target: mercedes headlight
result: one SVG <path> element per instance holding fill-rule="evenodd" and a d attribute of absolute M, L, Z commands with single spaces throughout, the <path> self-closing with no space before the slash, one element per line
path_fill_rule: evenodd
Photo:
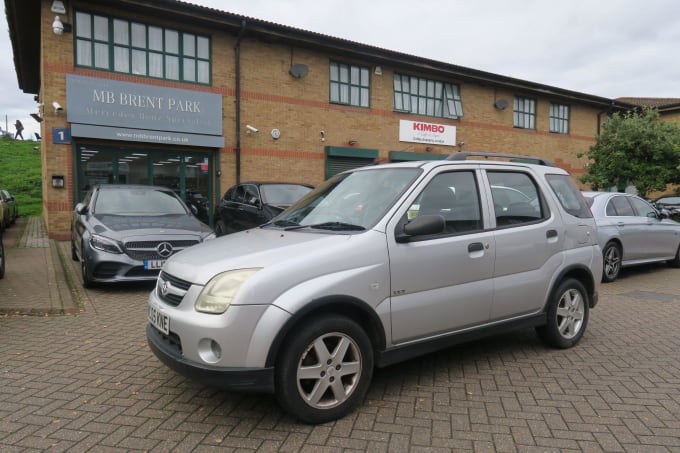
<path fill-rule="evenodd" d="M 95 234 L 91 235 L 90 243 L 91 247 L 95 249 L 111 253 L 122 254 L 123 252 L 119 245 L 117 241 Z"/>
<path fill-rule="evenodd" d="M 212 314 L 221 314 L 225 312 L 243 283 L 261 268 L 253 268 L 228 271 L 217 275 L 211 279 L 201 292 L 195 303 L 195 309 L 200 312 Z"/>

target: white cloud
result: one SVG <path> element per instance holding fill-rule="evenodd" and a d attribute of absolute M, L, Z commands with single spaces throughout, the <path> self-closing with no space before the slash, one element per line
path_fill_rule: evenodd
<path fill-rule="evenodd" d="M 251 0 L 247 1 L 193 0 L 193 3 L 365 44 L 570 90 L 611 98 L 624 96 L 680 98 L 680 59 L 676 58 L 680 34 L 680 2 L 673 0 L 613 0 L 556 2 L 541 0 L 524 0 L 513 2 L 505 0 L 423 0 L 419 2 L 398 0 Z M 4 89 L 0 112 L 0 123 L 4 129 L 4 114 L 12 124 L 16 118 L 26 118 L 27 131 L 38 130 L 37 123 L 27 116 L 37 109 L 31 95 L 21 94 L 18 89 L 9 40 L 6 32 L 0 39 L 0 45 L 6 52 L 1 61 L 0 82 Z"/>

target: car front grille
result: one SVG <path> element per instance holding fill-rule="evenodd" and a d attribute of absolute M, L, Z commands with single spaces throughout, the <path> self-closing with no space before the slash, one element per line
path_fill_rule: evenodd
<path fill-rule="evenodd" d="M 183 299 L 184 296 L 191 286 L 191 283 L 173 276 L 165 272 L 161 272 L 157 281 L 156 290 L 158 296 L 161 300 L 170 305 L 175 306 L 179 305 Z"/>
<path fill-rule="evenodd" d="M 186 248 L 198 244 L 198 240 L 188 240 L 166 241 L 159 240 L 157 241 L 142 241 L 128 242 L 124 244 L 125 249 L 128 256 L 133 259 L 141 261 L 144 260 L 152 260 L 165 259 Z M 169 243 L 172 247 L 172 254 L 164 257 L 159 254 L 157 248 L 160 244 L 165 242 Z"/>

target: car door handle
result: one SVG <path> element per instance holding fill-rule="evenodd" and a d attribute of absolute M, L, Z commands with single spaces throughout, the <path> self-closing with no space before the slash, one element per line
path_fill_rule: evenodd
<path fill-rule="evenodd" d="M 472 253 L 473 252 L 483 251 L 484 249 L 484 245 L 480 242 L 476 242 L 468 245 L 468 252 Z"/>
<path fill-rule="evenodd" d="M 558 232 L 555 230 L 551 229 L 546 232 L 546 237 L 549 239 L 553 238 L 558 236 Z"/>

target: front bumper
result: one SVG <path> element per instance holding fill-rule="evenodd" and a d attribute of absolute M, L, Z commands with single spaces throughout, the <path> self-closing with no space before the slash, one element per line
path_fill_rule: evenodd
<path fill-rule="evenodd" d="M 165 365 L 184 376 L 206 385 L 223 389 L 274 393 L 274 368 L 236 368 L 212 367 L 188 361 L 172 345 L 171 341 L 151 325 L 147 324 L 146 331 L 148 344 L 153 352 Z"/>

